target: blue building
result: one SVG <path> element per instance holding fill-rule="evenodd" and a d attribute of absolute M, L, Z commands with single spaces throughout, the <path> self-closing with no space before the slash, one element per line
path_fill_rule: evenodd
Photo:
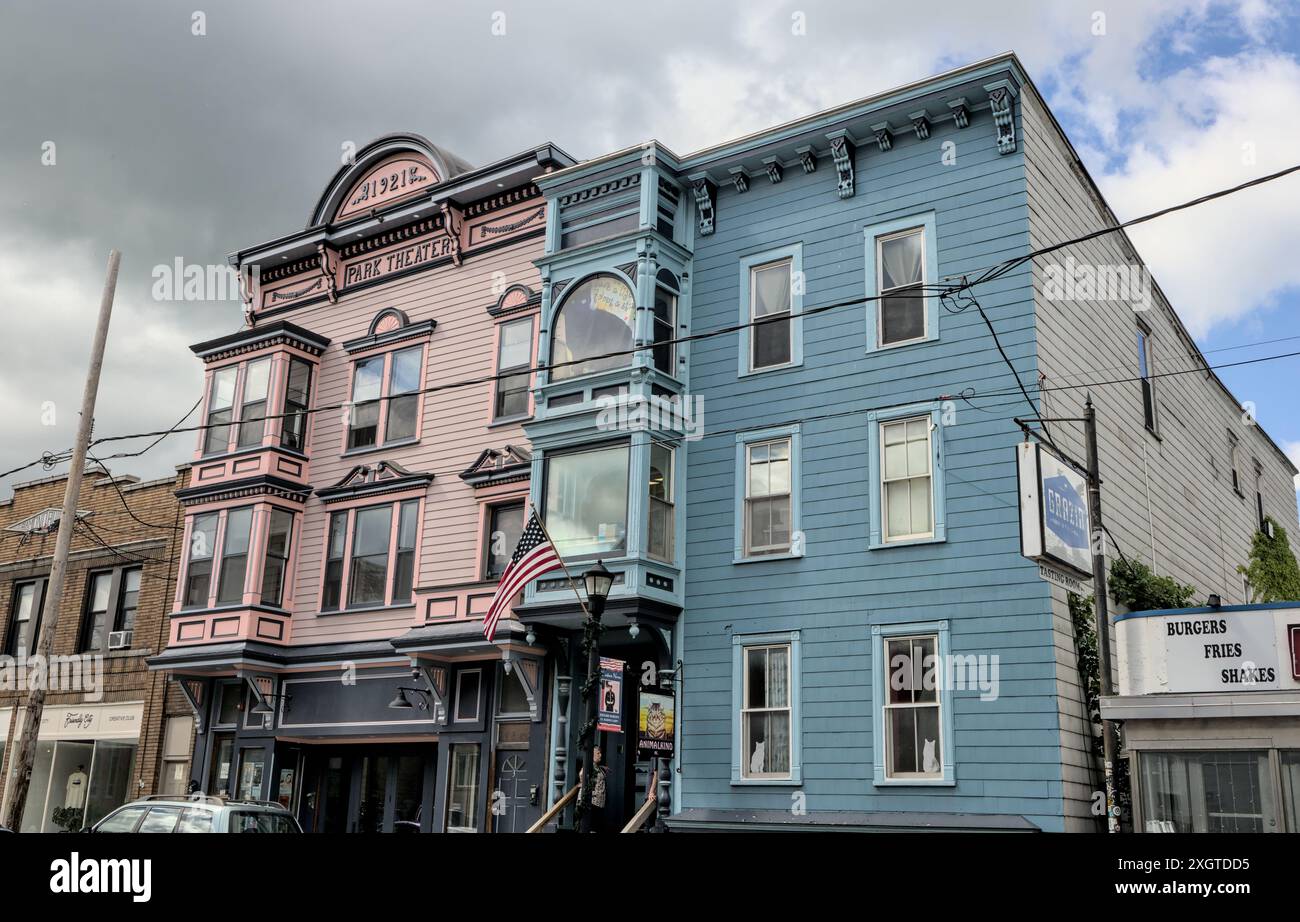
<path fill-rule="evenodd" d="M 938 298 L 939 284 L 1114 223 L 1113 215 L 1015 55 L 1004 55 L 681 157 L 654 141 L 538 177 L 550 207 L 542 278 L 539 365 L 561 363 L 536 381 L 531 492 L 572 570 L 598 558 L 618 574 L 600 650 L 626 662 L 625 689 L 671 680 L 678 695 L 671 829 L 749 828 L 1096 830 L 1099 780 L 1065 591 L 1020 553 L 1015 416 L 1079 417 L 1088 383 L 1098 410 L 1106 519 L 1115 548 L 1229 603 L 1249 592 L 1222 561 L 1246 559 L 1251 535 L 1267 517 L 1295 521 L 1294 467 L 1215 376 L 1122 232 L 1026 262 L 964 296 Z M 550 802 L 572 785 L 580 663 L 556 675 Z M 582 615 L 562 578 L 531 585 L 519 616 L 572 644 Z M 636 805 L 649 776 L 627 733 L 602 737 L 625 813 Z M 1083 456 L 1080 427 L 1060 424 L 1051 434 L 1063 452 Z M 615 410 L 650 403 L 680 410 L 638 417 Z M 1191 368 L 1204 373 L 1162 377 L 1158 370 Z"/>

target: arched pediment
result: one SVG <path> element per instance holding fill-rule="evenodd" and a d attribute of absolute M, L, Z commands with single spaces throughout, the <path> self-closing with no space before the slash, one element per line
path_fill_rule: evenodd
<path fill-rule="evenodd" d="M 346 165 L 338 171 L 328 185 L 312 214 L 308 227 L 348 220 L 369 213 L 372 209 L 385 207 L 426 193 L 439 184 L 470 169 L 470 164 L 416 134 L 395 134 L 379 138 L 358 151 L 352 164 Z"/>

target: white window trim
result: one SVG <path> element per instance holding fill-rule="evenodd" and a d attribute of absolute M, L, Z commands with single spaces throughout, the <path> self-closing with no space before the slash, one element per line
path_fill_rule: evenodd
<path fill-rule="evenodd" d="M 920 335 L 909 339 L 887 343 L 883 342 L 883 311 L 876 310 L 876 340 L 879 349 L 890 349 L 929 340 L 929 320 L 925 306 L 925 285 L 932 281 L 926 277 L 926 258 L 929 245 L 924 224 L 892 233 L 882 234 L 875 237 L 875 254 L 878 279 L 883 279 L 881 268 L 883 244 L 890 240 L 918 234 L 921 238 L 922 256 L 921 266 L 922 276 L 919 283 L 922 287 L 921 311 L 922 315 L 922 331 Z M 878 304 L 891 293 L 915 286 L 917 282 L 886 289 L 878 283 L 877 295 L 882 299 Z"/>
<path fill-rule="evenodd" d="M 730 783 L 734 786 L 802 786 L 802 766 L 800 631 L 789 632 L 745 635 L 737 634 L 732 636 L 733 654 L 732 697 L 732 758 Z M 742 765 L 746 755 L 743 745 L 743 708 L 746 679 L 745 652 L 752 647 L 789 646 L 790 751 L 790 774 L 777 776 L 747 776 Z"/>
<path fill-rule="evenodd" d="M 745 377 L 789 370 L 803 365 L 803 300 L 806 283 L 802 267 L 802 242 L 768 250 L 742 257 L 739 264 L 740 318 L 741 327 L 738 333 L 738 377 Z M 755 291 L 753 276 L 755 271 L 786 261 L 790 264 L 791 281 L 789 325 L 790 333 L 790 360 L 784 364 L 752 368 L 752 328 Z"/>
<path fill-rule="evenodd" d="M 932 540 L 935 536 L 934 448 L 933 443 L 934 424 L 929 414 L 878 421 L 880 449 L 878 461 L 880 468 L 880 490 L 878 499 L 881 509 L 881 542 L 890 545 L 905 542 Z M 901 481 L 911 482 L 919 479 L 924 475 L 929 483 L 931 528 L 927 531 L 894 536 L 888 534 L 888 515 L 887 488 L 889 484 Z M 926 443 L 928 466 L 928 474 L 889 479 L 885 475 L 885 460 L 886 442 L 883 434 L 887 426 L 905 425 L 914 421 L 924 421 L 926 425 Z M 904 433 L 904 444 L 907 444 L 906 427 Z"/>
<path fill-rule="evenodd" d="M 788 426 L 740 433 L 736 434 L 735 489 L 735 516 L 733 564 L 754 563 L 765 561 L 798 559 L 804 556 L 804 541 L 801 528 L 801 431 L 798 425 Z M 758 443 L 775 441 L 788 438 L 790 442 L 791 481 L 790 546 L 786 553 L 748 554 L 747 523 L 748 468 L 749 446 Z"/>
<path fill-rule="evenodd" d="M 873 353 L 919 345 L 939 339 L 940 314 L 937 297 L 923 289 L 923 337 L 887 344 L 881 344 L 880 278 L 880 241 L 920 229 L 922 233 L 922 285 L 934 284 L 939 278 L 937 250 L 937 223 L 934 211 L 891 219 L 864 228 L 865 246 L 866 352 Z"/>
<path fill-rule="evenodd" d="M 948 620 L 927 622 L 912 622 L 871 625 L 873 670 L 872 739 L 873 757 L 873 784 L 880 787 L 891 786 L 955 786 L 955 760 L 953 719 L 949 691 L 940 685 L 937 696 L 939 704 L 940 762 L 941 772 L 934 776 L 916 775 L 890 777 L 886 771 L 887 725 L 885 707 L 888 697 L 887 685 L 890 669 L 887 654 L 887 641 L 911 637 L 937 637 L 936 648 L 941 674 L 949 655 L 950 631 Z"/>

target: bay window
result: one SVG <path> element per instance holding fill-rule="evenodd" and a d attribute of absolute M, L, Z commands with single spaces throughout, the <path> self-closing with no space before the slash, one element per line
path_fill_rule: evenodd
<path fill-rule="evenodd" d="M 270 380 L 271 360 L 270 356 L 248 362 L 245 369 L 240 412 L 240 421 L 237 443 L 237 447 L 242 448 L 261 445 L 265 430 Z"/>
<path fill-rule="evenodd" d="M 629 449 L 626 442 L 580 451 L 546 455 L 545 516 L 548 531 L 563 558 L 622 554 L 626 548 Z"/>
<path fill-rule="evenodd" d="M 321 600 L 322 611 L 337 610 L 344 604 L 350 609 L 404 604 L 411 600 L 415 577 L 420 501 L 412 498 L 401 502 L 352 509 L 331 514 L 328 526 L 326 557 Z"/>
<path fill-rule="evenodd" d="M 297 358 L 290 358 L 284 404 L 284 419 L 282 420 L 281 443 L 283 447 L 304 452 L 306 448 L 307 415 L 309 410 L 312 369 L 309 363 Z"/>
<path fill-rule="evenodd" d="M 673 559 L 674 547 L 673 450 L 657 442 L 651 445 L 650 471 L 648 484 L 649 502 L 648 516 L 649 524 L 647 551 L 650 556 L 667 562 Z"/>
<path fill-rule="evenodd" d="M 347 451 L 412 440 L 417 435 L 424 347 L 420 345 L 359 360 L 354 364 L 351 399 L 351 411 L 346 440 Z M 382 409 L 386 399 L 386 412 Z"/>
<path fill-rule="evenodd" d="M 216 601 L 218 605 L 242 603 L 247 573 L 253 511 L 251 507 L 230 510 L 227 514 Z"/>
<path fill-rule="evenodd" d="M 278 606 L 282 605 L 285 580 L 291 544 L 293 514 L 285 510 L 276 508 L 271 510 L 265 547 L 261 592 L 261 601 L 263 605 Z"/>
<path fill-rule="evenodd" d="M 503 376 L 497 378 L 493 414 L 494 420 L 524 416 L 528 414 L 531 372 L 533 319 L 528 317 L 500 325 L 498 332 L 497 374 Z"/>
<path fill-rule="evenodd" d="M 231 427 L 230 423 L 233 419 L 235 387 L 238 373 L 238 366 L 231 365 L 215 370 L 211 377 L 209 393 L 203 454 L 213 454 L 228 450 Z"/>
<path fill-rule="evenodd" d="M 206 607 L 208 603 L 219 514 L 214 512 L 195 516 L 191 528 L 183 605 L 187 608 L 199 608 Z"/>
<path fill-rule="evenodd" d="M 613 276 L 602 275 L 586 280 L 566 295 L 555 317 L 550 362 L 564 366 L 550 370 L 550 381 L 559 381 L 632 366 L 632 354 L 607 355 L 631 350 L 635 340 L 635 300 L 631 288 L 622 280 Z"/>

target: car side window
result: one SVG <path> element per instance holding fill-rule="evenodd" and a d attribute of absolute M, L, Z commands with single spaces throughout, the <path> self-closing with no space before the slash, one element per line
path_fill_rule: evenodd
<path fill-rule="evenodd" d="M 176 833 L 212 833 L 213 814 L 211 810 L 203 808 L 188 808 L 182 816 L 176 828 Z"/>
<path fill-rule="evenodd" d="M 296 832 L 289 817 L 277 813 L 257 811 L 246 811 L 242 812 L 231 812 L 229 829 L 230 833 L 261 833 L 282 834 Z"/>
<path fill-rule="evenodd" d="M 131 832 L 145 812 L 146 806 L 128 806 L 119 810 L 102 821 L 95 832 L 108 833 L 124 833 Z"/>
<path fill-rule="evenodd" d="M 138 829 L 138 833 L 170 833 L 174 831 L 182 811 L 182 807 L 168 806 L 152 806 Z"/>

